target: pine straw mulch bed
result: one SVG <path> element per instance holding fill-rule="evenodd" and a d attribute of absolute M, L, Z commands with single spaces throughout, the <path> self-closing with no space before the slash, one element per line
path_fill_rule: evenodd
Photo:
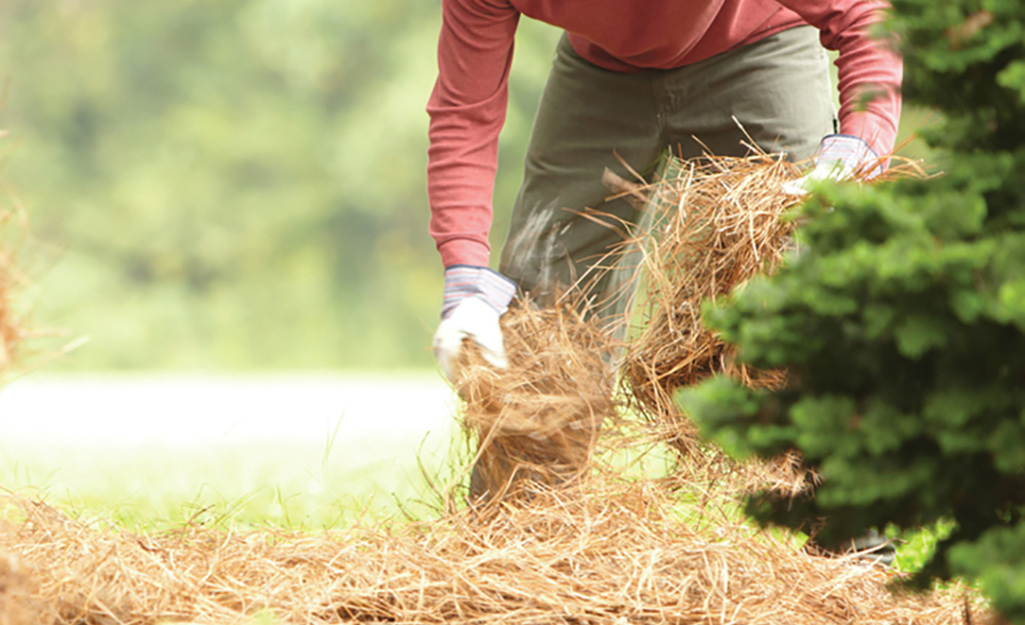
<path fill-rule="evenodd" d="M 10 495 L 0 530 L 0 625 L 145 625 L 163 622 L 227 623 L 270 622 L 305 624 L 341 623 L 704 624 L 822 625 L 830 623 L 949 624 L 985 615 L 985 606 L 974 592 L 957 584 L 922 596 L 893 592 L 887 586 L 901 574 L 859 564 L 854 557 L 826 558 L 803 553 L 798 537 L 760 531 L 741 519 L 737 496 L 766 486 L 801 497 L 810 483 L 795 457 L 739 466 L 706 449 L 693 447 L 660 477 L 640 467 L 664 447 L 665 432 L 648 421 L 622 420 L 613 377 L 600 353 L 609 349 L 608 338 L 568 307 L 540 310 L 525 302 L 502 319 L 508 333 L 509 370 L 499 377 L 469 354 L 457 390 L 467 400 L 463 419 L 470 438 L 485 442 L 475 458 L 487 492 L 468 507 L 458 486 L 448 486 L 435 519 L 329 530 L 319 534 L 272 529 L 245 532 L 188 525 L 164 534 L 135 533 L 100 522 L 74 518 L 41 502 Z"/>
<path fill-rule="evenodd" d="M 436 520 L 385 527 L 358 527 L 315 535 L 282 531 L 235 533 L 189 526 L 167 534 L 147 535 L 112 529 L 99 529 L 38 502 L 15 499 L 26 520 L 0 530 L 0 548 L 12 555 L 22 573 L 21 597 L 3 593 L 9 611 L 0 616 L 5 625 L 60 623 L 141 625 L 160 622 L 235 623 L 262 612 L 284 623 L 610 623 L 759 623 L 789 625 L 837 623 L 944 624 L 963 622 L 967 605 L 980 614 L 979 600 L 959 586 L 927 595 L 892 594 L 885 585 L 897 575 L 850 561 L 805 555 L 791 542 L 754 530 L 708 504 L 682 505 L 678 492 L 688 485 L 605 478 L 555 493 L 538 490 L 516 505 L 494 505 L 447 514 Z"/>

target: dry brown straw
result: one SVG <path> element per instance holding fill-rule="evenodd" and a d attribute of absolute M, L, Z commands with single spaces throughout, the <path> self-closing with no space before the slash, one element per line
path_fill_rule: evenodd
<path fill-rule="evenodd" d="M 614 419 L 616 411 L 612 370 L 603 358 L 611 344 L 611 338 L 582 317 L 578 307 L 568 303 L 542 309 L 525 300 L 516 302 L 514 310 L 503 316 L 502 323 L 510 362 L 507 370 L 497 371 L 470 349 L 463 352 L 468 357 L 461 368 L 457 390 L 466 401 L 462 421 L 474 443 L 475 456 L 472 466 L 471 495 L 474 499 L 499 495 L 505 498 L 519 481 L 552 485 L 573 481 L 589 466 L 598 434 L 603 424 Z"/>
<path fill-rule="evenodd" d="M 0 546 L 23 572 L 15 588 L 31 588 L 31 592 L 5 596 L 5 625 L 65 624 L 92 625 L 108 624 L 149 625 L 160 622 L 238 623 L 263 613 L 282 623 L 523 623 L 663 623 L 696 624 L 755 623 L 794 625 L 832 623 L 946 624 L 963 622 L 966 603 L 977 618 L 985 609 L 976 595 L 959 585 L 925 595 L 892 594 L 886 586 L 897 574 L 857 564 L 853 559 L 829 559 L 804 554 L 790 541 L 765 535 L 709 507 L 683 508 L 672 490 L 650 481 L 610 480 L 560 495 L 540 490 L 517 505 L 489 505 L 483 512 L 467 509 L 432 521 L 388 527 L 360 527 L 314 535 L 284 531 L 240 532 L 188 526 L 167 534 L 143 535 L 72 519 L 42 503 L 15 499 L 25 520 L 0 531 Z"/>
<path fill-rule="evenodd" d="M 625 194 L 643 198 L 650 226 L 623 249 L 642 249 L 643 255 L 638 269 L 645 284 L 637 301 L 639 329 L 631 340 L 622 367 L 624 381 L 638 408 L 661 428 L 663 436 L 684 456 L 689 456 L 700 446 L 693 424 L 680 413 L 674 401 L 675 392 L 717 373 L 731 376 L 752 387 L 778 388 L 786 382 L 785 371 L 757 371 L 735 361 L 736 352 L 702 322 L 702 305 L 714 302 L 744 285 L 751 277 L 775 273 L 794 244 L 792 235 L 797 222 L 789 213 L 804 197 L 785 194 L 783 185 L 800 177 L 801 169 L 780 156 L 757 153 L 747 157 L 706 157 L 684 162 L 670 158 L 658 182 L 647 186 L 616 182 Z M 918 164 L 899 160 L 880 181 L 922 173 Z"/>
<path fill-rule="evenodd" d="M 21 313 L 15 303 L 16 297 L 27 288 L 28 281 L 17 265 L 17 258 L 26 230 L 23 212 L 15 205 L 8 207 L 0 206 L 0 381 L 5 381 L 22 358 L 22 352 L 26 342 L 33 335 L 27 329 Z"/>

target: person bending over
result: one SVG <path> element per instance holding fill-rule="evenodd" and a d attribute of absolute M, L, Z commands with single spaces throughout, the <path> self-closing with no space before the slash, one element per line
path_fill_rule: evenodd
<path fill-rule="evenodd" d="M 593 298 L 604 305 L 596 314 L 611 318 L 623 311 L 632 271 L 588 272 L 619 238 L 614 231 L 577 214 L 587 206 L 636 224 L 639 212 L 625 199 L 607 201 L 601 175 L 606 167 L 623 177 L 630 176 L 617 156 L 637 170 L 650 172 L 667 148 L 683 158 L 699 157 L 706 148 L 712 155 L 743 156 L 751 139 L 766 153 L 783 152 L 794 161 L 815 158 L 811 177 L 842 176 L 861 166 L 880 167 L 893 148 L 900 109 L 901 59 L 870 33 L 881 19 L 888 4 L 879 0 L 442 0 L 443 17 L 438 48 L 439 74 L 427 107 L 430 117 L 428 179 L 430 229 L 445 268 L 442 320 L 432 342 L 441 370 L 451 381 L 453 362 L 468 338 L 496 368 L 506 365 L 499 320 L 517 291 L 547 293 L 594 275 Z M 493 186 L 497 165 L 498 136 L 504 122 L 515 30 L 522 15 L 565 29 L 540 101 L 525 161 L 524 175 L 497 273 L 489 268 Z M 835 114 L 825 46 L 838 52 L 840 111 Z"/>

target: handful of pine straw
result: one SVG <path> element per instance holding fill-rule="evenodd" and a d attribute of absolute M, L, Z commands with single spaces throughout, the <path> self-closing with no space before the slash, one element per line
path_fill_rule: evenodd
<path fill-rule="evenodd" d="M 646 189 L 647 197 L 644 209 L 651 228 L 630 244 L 643 251 L 639 272 L 645 285 L 636 299 L 641 324 L 629 343 L 622 367 L 623 383 L 637 410 L 653 423 L 663 439 L 679 453 L 688 471 L 694 462 L 713 462 L 722 474 L 734 473 L 738 468 L 715 450 L 702 449 L 695 427 L 679 410 L 674 401 L 675 390 L 697 383 L 715 373 L 727 374 L 750 386 L 778 388 L 786 381 L 784 371 L 756 371 L 735 362 L 735 352 L 701 322 L 701 308 L 705 300 L 714 300 L 731 292 L 756 274 L 774 272 L 793 243 L 791 237 L 795 223 L 782 217 L 800 198 L 782 193 L 783 184 L 800 176 L 797 168 L 782 158 L 759 154 L 745 158 L 713 157 L 683 162 L 669 158 L 659 181 Z M 801 479 L 789 479 L 793 493 L 805 488 Z M 794 468 L 792 459 L 778 463 L 780 469 Z"/>
<path fill-rule="evenodd" d="M 716 334 L 706 329 L 701 322 L 702 302 L 726 295 L 755 275 L 773 273 L 792 244 L 793 221 L 782 219 L 785 211 L 801 199 L 781 192 L 782 183 L 794 179 L 796 168 L 783 159 L 758 156 L 747 158 L 715 158 L 687 162 L 669 161 L 662 181 L 653 188 L 646 210 L 652 212 L 652 233 L 641 240 L 644 251 L 642 271 L 646 289 L 638 301 L 644 318 L 639 333 L 630 343 L 623 370 L 631 391 L 652 416 L 676 415 L 672 391 L 695 383 L 717 372 L 733 376 L 752 386 L 780 386 L 786 377 L 783 372 L 756 372 L 734 362 L 733 350 L 726 347 Z"/>
<path fill-rule="evenodd" d="M 805 198 L 784 193 L 782 185 L 801 176 L 801 170 L 778 155 L 757 154 L 745 158 L 708 156 L 685 162 L 669 159 L 660 181 L 641 190 L 634 184 L 626 191 L 635 196 L 643 192 L 652 227 L 632 244 L 644 250 L 639 272 L 644 284 L 637 301 L 641 320 L 636 335 L 629 341 L 622 367 L 625 388 L 640 410 L 662 429 L 662 437 L 688 459 L 699 446 L 694 425 L 681 414 L 674 401 L 675 390 L 695 384 L 716 373 L 732 377 L 753 388 L 781 388 L 786 382 L 785 370 L 756 370 L 736 362 L 736 351 L 701 322 L 702 303 L 727 295 L 758 274 L 774 274 L 795 245 L 792 236 L 797 222 L 786 214 Z M 924 174 L 916 163 L 901 161 L 873 182 Z"/>
<path fill-rule="evenodd" d="M 470 344 L 463 350 L 456 387 L 465 404 L 463 423 L 475 445 L 470 497 L 505 500 L 538 486 L 564 486 L 578 479 L 591 464 L 594 446 L 603 423 L 617 416 L 612 370 L 603 359 L 613 341 L 594 324 L 585 321 L 576 307 L 568 304 L 542 309 L 527 301 L 520 301 L 501 319 L 509 368 L 497 372 Z"/>

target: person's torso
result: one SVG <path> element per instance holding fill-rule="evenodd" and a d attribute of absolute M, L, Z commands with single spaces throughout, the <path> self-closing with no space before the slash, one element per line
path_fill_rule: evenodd
<path fill-rule="evenodd" d="M 797 16 L 773 0 L 511 0 L 511 4 L 523 14 L 566 30 L 574 47 L 585 59 L 609 69 L 624 70 L 650 68 L 669 69 L 701 60 L 802 22 Z"/>

